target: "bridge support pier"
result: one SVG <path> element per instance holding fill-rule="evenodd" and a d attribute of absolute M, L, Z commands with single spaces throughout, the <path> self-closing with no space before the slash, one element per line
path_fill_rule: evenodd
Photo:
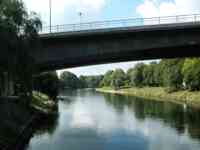
<path fill-rule="evenodd" d="M 13 96 L 14 94 L 14 82 L 11 74 L 7 72 L 4 72 L 1 77 L 1 88 L 0 92 L 1 96 Z"/>

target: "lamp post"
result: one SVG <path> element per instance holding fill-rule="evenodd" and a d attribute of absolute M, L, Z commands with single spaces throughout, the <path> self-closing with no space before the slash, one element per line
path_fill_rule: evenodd
<path fill-rule="evenodd" d="M 51 34 L 51 28 L 52 24 L 51 17 L 52 8 L 52 4 L 51 0 L 49 0 L 49 19 L 50 31 Z"/>
<path fill-rule="evenodd" d="M 83 13 L 81 12 L 78 13 L 78 14 L 80 18 L 80 26 L 82 22 L 82 17 Z"/>
<path fill-rule="evenodd" d="M 80 18 L 80 25 L 79 30 L 81 30 L 82 17 L 83 13 L 82 12 L 78 12 L 78 14 Z"/>

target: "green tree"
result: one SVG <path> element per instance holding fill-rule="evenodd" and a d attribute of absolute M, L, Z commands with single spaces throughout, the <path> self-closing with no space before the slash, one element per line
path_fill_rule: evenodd
<path fill-rule="evenodd" d="M 163 74 L 164 68 L 160 62 L 158 64 L 154 65 L 154 70 L 153 74 L 154 82 L 155 86 L 163 86 Z"/>
<path fill-rule="evenodd" d="M 112 73 L 111 77 L 111 81 L 110 85 L 116 89 L 119 89 L 120 87 L 125 85 L 126 77 L 126 75 L 122 69 L 117 69 L 113 72 Z"/>
<path fill-rule="evenodd" d="M 80 88 L 88 88 L 86 77 L 87 76 L 82 76 L 82 74 L 79 78 L 80 84 Z"/>
<path fill-rule="evenodd" d="M 142 63 L 138 63 L 134 68 L 135 69 L 131 69 L 133 70 L 129 73 L 130 75 L 130 84 L 133 86 L 140 87 L 144 85 L 143 81 L 144 81 L 143 73 L 144 69 L 146 66 L 146 65 Z"/>
<path fill-rule="evenodd" d="M 101 82 L 100 83 L 101 88 L 102 87 L 111 86 L 111 82 L 113 70 L 109 70 L 111 71 L 107 71 L 104 76 Z"/>
<path fill-rule="evenodd" d="M 133 73 L 135 68 L 133 67 L 132 67 L 128 69 L 126 74 L 127 78 L 127 79 L 126 83 L 127 81 L 130 87 L 131 83 L 132 73 Z"/>
<path fill-rule="evenodd" d="M 30 50 L 34 50 L 38 45 L 38 31 L 41 29 L 42 25 L 40 20 L 35 13 L 28 14 L 26 10 L 22 1 L 18 0 L 0 0 L 0 38 L 1 42 L 0 45 L 2 49 L 2 67 L 4 72 L 8 72 L 9 76 L 11 76 L 13 81 L 21 86 L 22 92 L 25 96 L 31 96 L 32 92 L 32 75 L 34 70 L 33 65 L 34 60 L 32 58 L 29 53 Z M 10 57 L 4 57 L 8 55 Z"/>
<path fill-rule="evenodd" d="M 186 88 L 193 91 L 194 90 L 200 90 L 200 66 L 199 68 L 200 64 L 200 59 L 198 58 L 189 58 L 185 60 L 182 70 L 183 77 L 183 81 L 185 85 Z"/>
<path fill-rule="evenodd" d="M 167 87 L 169 92 L 174 91 L 175 91 L 182 88 L 183 82 L 183 77 L 181 72 L 184 61 L 184 59 L 164 59 L 166 60 L 162 60 L 161 63 L 162 64 L 164 69 L 163 72 L 163 82 L 165 87 Z"/>
<path fill-rule="evenodd" d="M 157 82 L 155 78 L 155 69 L 157 65 L 157 63 L 153 62 L 150 64 L 145 66 L 143 70 L 143 84 L 146 86 L 157 86 L 157 83 L 155 82 Z"/>
<path fill-rule="evenodd" d="M 80 79 L 80 81 L 84 86 L 82 87 L 87 88 L 96 88 L 100 86 L 100 83 L 103 77 L 102 75 L 97 75 L 99 76 L 80 76 L 79 81 Z"/>
<path fill-rule="evenodd" d="M 66 71 L 62 73 L 60 77 L 60 80 L 63 88 L 68 88 L 75 89 L 80 88 L 80 81 L 78 77 L 74 74 L 70 72 Z"/>

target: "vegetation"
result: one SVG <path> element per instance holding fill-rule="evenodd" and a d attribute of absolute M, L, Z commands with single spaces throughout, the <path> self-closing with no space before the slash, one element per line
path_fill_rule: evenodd
<path fill-rule="evenodd" d="M 37 73 L 37 68 L 35 68 L 34 59 L 31 57 L 30 52 L 40 48 L 38 31 L 42 28 L 42 24 L 39 18 L 35 12 L 28 13 L 24 6 L 23 1 L 19 0 L 0 0 L 0 38 L 1 42 L 0 45 L 2 52 L 1 58 L 0 66 L 1 64 L 0 73 L 0 95 L 9 96 L 14 95 L 19 96 L 23 99 L 26 104 L 38 104 L 39 107 L 43 103 L 45 107 L 50 106 L 49 103 L 54 103 L 49 100 L 53 99 L 57 96 L 58 90 L 58 78 L 56 72 L 44 73 L 33 78 L 33 74 Z M 44 93 L 43 95 L 48 94 L 48 104 L 44 96 L 39 97 L 37 92 L 31 92 L 34 90 Z"/>
<path fill-rule="evenodd" d="M 104 76 L 98 75 L 100 76 L 80 76 L 79 80 L 80 82 L 80 88 L 94 88 L 99 87 L 99 85 L 103 77 Z"/>
<path fill-rule="evenodd" d="M 162 78 L 163 86 L 168 88 L 167 90 L 170 92 L 176 91 L 181 89 L 182 87 L 183 80 L 183 76 L 181 72 L 184 60 L 182 59 L 173 59 L 169 60 L 163 60 L 159 63 L 161 64 L 163 69 L 162 72 L 163 72 L 162 75 L 163 77 Z"/>
<path fill-rule="evenodd" d="M 121 69 L 116 69 L 116 70 L 112 72 L 111 78 L 111 82 L 110 85 L 116 89 L 118 89 L 122 86 L 125 85 L 126 77 L 126 76 L 125 72 Z"/>
<path fill-rule="evenodd" d="M 101 88 L 102 87 L 106 86 L 110 86 L 111 85 L 111 81 L 113 72 L 112 70 L 108 71 L 107 71 L 104 76 L 102 81 L 100 83 Z"/>
<path fill-rule="evenodd" d="M 199 68 L 200 64 L 200 59 L 198 58 L 195 58 L 191 59 L 186 59 L 183 65 L 182 69 L 183 79 L 184 87 L 189 90 L 191 91 L 200 90 L 200 66 Z"/>
<path fill-rule="evenodd" d="M 55 102 L 51 100 L 51 99 L 48 95 L 35 91 L 33 91 L 33 97 L 31 103 L 30 102 L 31 107 L 32 107 L 42 113 L 47 114 L 52 114 L 56 113 L 57 109 L 57 106 Z"/>
<path fill-rule="evenodd" d="M 34 90 L 37 91 L 41 92 L 47 95 L 52 99 L 55 100 L 58 94 L 59 90 L 59 80 L 56 72 L 45 72 L 47 73 L 43 73 L 34 77 L 34 82 L 33 80 L 34 86 Z"/>
<path fill-rule="evenodd" d="M 62 73 L 60 77 L 60 87 L 63 89 L 72 89 L 89 88 L 94 88 L 99 87 L 100 81 L 102 80 L 103 76 L 99 75 L 100 76 L 82 76 L 78 77 L 74 74 L 70 72 L 66 71 Z"/>
<path fill-rule="evenodd" d="M 144 85 L 144 70 L 146 66 L 145 64 L 141 63 L 138 64 L 134 67 L 136 68 L 134 68 L 130 71 L 129 72 L 130 80 L 129 78 L 130 82 L 130 85 L 133 86 L 137 86 L 139 87 Z"/>
<path fill-rule="evenodd" d="M 61 76 L 61 80 L 65 87 L 76 88 L 84 88 L 111 87 L 116 90 L 123 88 L 134 87 L 142 88 L 140 87 L 164 87 L 165 91 L 169 93 L 178 91 L 183 90 L 196 91 L 200 90 L 200 68 L 199 70 L 200 62 L 200 58 L 192 58 L 180 59 L 164 59 L 158 62 L 152 62 L 149 64 L 139 63 L 135 65 L 135 67 L 129 69 L 126 74 L 122 69 L 111 70 L 106 72 L 104 76 L 80 76 L 80 79 L 73 74 L 68 72 L 64 72 Z"/>
<path fill-rule="evenodd" d="M 1 42 L 0 44 L 2 51 L 2 55 L 3 53 L 5 57 L 1 58 L 1 73 L 6 72 L 6 76 L 14 82 L 15 87 L 14 91 L 15 90 L 19 92 L 15 94 L 18 94 L 20 93 L 29 98 L 32 94 L 32 75 L 35 69 L 34 66 L 34 61 L 30 55 L 28 51 L 33 50 L 38 48 L 38 33 L 42 26 L 41 21 L 35 13 L 28 13 L 25 8 L 23 2 L 19 0 L 0 0 L 0 38 Z M 1 74 L 1 77 L 5 78 L 5 74 Z M 6 79 L 1 79 L 4 80 Z"/>
<path fill-rule="evenodd" d="M 142 97 L 146 99 L 165 100 L 177 102 L 182 102 L 190 104 L 194 106 L 196 105 L 199 106 L 200 104 L 199 95 L 200 97 L 200 68 L 199 70 L 200 62 L 200 58 L 187 58 L 185 59 L 164 59 L 158 62 L 153 62 L 149 64 L 145 64 L 141 63 L 138 64 L 134 67 L 129 69 L 126 74 L 122 75 L 126 78 L 119 78 L 115 75 L 112 75 L 117 71 L 109 71 L 109 77 L 107 72 L 102 81 L 101 87 L 96 90 L 103 92 L 108 92 L 116 94 L 129 95 L 138 97 Z M 117 80 L 121 80 L 117 82 L 124 83 L 119 86 L 110 83 L 104 84 L 104 81 L 109 81 Z"/>
<path fill-rule="evenodd" d="M 154 99 L 152 100 L 165 101 L 171 101 L 177 103 L 186 103 L 193 106 L 198 107 L 200 106 L 200 91 L 195 91 L 197 92 L 192 91 L 182 90 L 170 93 L 164 88 L 162 87 L 145 87 L 141 88 L 133 87 L 124 89 L 114 90 L 113 88 L 107 87 L 103 87 L 105 88 L 98 88 L 97 91 L 105 93 L 111 93 L 119 95 L 124 95 L 138 97 L 143 98 L 149 100 Z"/>
<path fill-rule="evenodd" d="M 168 93 L 173 92 L 181 90 L 186 90 L 195 91 L 200 90 L 200 70 L 198 66 L 200 65 L 200 59 L 198 58 L 189 58 L 185 59 L 164 59 L 158 62 L 153 62 L 149 64 L 145 64 L 141 63 L 135 65 L 135 67 L 129 69 L 125 75 L 122 70 L 118 69 L 114 71 L 109 71 L 105 74 L 103 79 L 101 82 L 100 86 L 103 87 L 114 87 L 114 89 L 118 89 L 126 87 L 139 87 L 137 88 L 146 87 L 164 87 L 164 88 Z M 113 83 L 117 83 L 118 84 L 113 84 Z"/>
<path fill-rule="evenodd" d="M 66 71 L 62 73 L 60 77 L 60 84 L 62 88 L 67 88 L 76 89 L 80 87 L 80 82 L 78 77 L 74 74 L 70 72 Z"/>

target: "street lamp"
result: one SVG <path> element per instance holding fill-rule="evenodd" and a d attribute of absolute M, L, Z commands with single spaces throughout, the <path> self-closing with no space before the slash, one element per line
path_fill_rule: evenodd
<path fill-rule="evenodd" d="M 80 18 L 80 25 L 79 29 L 81 30 L 82 17 L 83 13 L 82 12 L 78 12 L 78 14 Z"/>
<path fill-rule="evenodd" d="M 80 18 L 80 25 L 82 21 L 82 16 L 83 14 L 84 13 L 80 12 L 78 14 Z"/>
<path fill-rule="evenodd" d="M 50 31 L 51 34 L 51 28 L 52 24 L 51 17 L 51 13 L 52 9 L 51 11 L 52 7 L 52 3 L 51 0 L 49 0 L 49 19 Z"/>

